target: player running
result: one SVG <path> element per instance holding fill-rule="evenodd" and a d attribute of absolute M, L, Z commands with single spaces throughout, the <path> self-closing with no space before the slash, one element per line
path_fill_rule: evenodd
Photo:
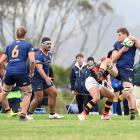
<path fill-rule="evenodd" d="M 32 45 L 29 42 L 25 41 L 27 30 L 23 27 L 18 27 L 16 31 L 16 40 L 9 45 L 7 47 L 5 52 L 0 59 L 0 64 L 4 62 L 5 60 L 7 61 L 6 72 L 4 79 L 4 83 L 2 91 L 2 93 L 0 93 L 0 102 L 4 101 L 5 99 L 5 109 L 6 111 L 10 111 L 10 108 L 8 102 L 6 98 L 7 95 L 11 90 L 14 84 L 16 83 L 17 86 L 20 87 L 21 91 L 24 93 L 24 97 L 21 106 L 21 112 L 19 115 L 20 120 L 27 120 L 26 116 L 27 110 L 29 106 L 32 89 L 30 84 L 30 80 L 28 74 L 27 63 L 27 59 L 29 59 L 29 64 L 30 68 L 29 69 L 30 73 L 29 74 L 31 78 L 33 77 L 35 64 L 34 53 Z"/>
<path fill-rule="evenodd" d="M 51 62 L 52 58 L 52 55 L 50 51 L 52 46 L 50 38 L 46 37 L 45 36 L 42 40 L 42 43 L 40 48 L 35 54 L 36 66 L 34 76 L 32 80 L 32 84 L 34 92 L 34 98 L 31 103 L 28 113 L 28 117 L 29 119 L 33 119 L 32 115 L 36 107 L 39 105 L 43 98 L 43 94 L 48 94 L 48 105 L 50 109 L 50 111 L 49 118 L 54 119 L 59 119 L 64 117 L 56 113 L 56 102 L 57 92 L 52 80 L 50 76 L 49 78 L 49 66 Z"/>

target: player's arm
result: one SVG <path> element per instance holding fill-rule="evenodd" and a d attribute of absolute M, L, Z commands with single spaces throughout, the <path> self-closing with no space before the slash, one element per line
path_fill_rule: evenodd
<path fill-rule="evenodd" d="M 139 39 L 135 37 L 130 35 L 128 38 L 133 41 L 134 41 L 136 48 L 138 48 L 140 51 L 140 40 Z"/>
<path fill-rule="evenodd" d="M 8 57 L 7 54 L 4 53 L 4 55 L 3 53 L 0 59 L 0 64 L 4 63 L 4 61 L 6 61 Z"/>
<path fill-rule="evenodd" d="M 35 65 L 35 61 L 34 52 L 30 52 L 28 53 L 29 63 L 30 73 L 31 79 L 33 77 L 34 73 Z"/>
<path fill-rule="evenodd" d="M 53 83 L 52 82 L 51 78 L 45 73 L 43 69 L 43 65 L 41 64 L 36 64 L 36 67 L 41 77 L 49 84 Z"/>
<path fill-rule="evenodd" d="M 111 58 L 113 63 L 114 63 L 120 58 L 123 53 L 128 51 L 129 48 L 125 47 L 123 47 L 119 50 L 114 50 L 112 53 L 112 58 Z"/>

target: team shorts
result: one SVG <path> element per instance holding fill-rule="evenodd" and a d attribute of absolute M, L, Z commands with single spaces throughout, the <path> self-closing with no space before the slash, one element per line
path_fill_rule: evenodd
<path fill-rule="evenodd" d="M 88 77 L 85 82 L 85 86 L 87 91 L 89 92 L 90 88 L 93 86 L 99 86 L 98 82 L 92 77 Z"/>
<path fill-rule="evenodd" d="M 29 77 L 27 73 L 19 73 L 21 74 L 17 73 L 13 74 L 6 73 L 6 74 L 4 78 L 4 82 L 5 84 L 10 86 L 15 84 L 19 87 L 27 86 L 30 85 L 30 81 Z"/>
<path fill-rule="evenodd" d="M 114 77 L 117 79 L 123 82 L 130 82 L 131 84 L 132 80 L 133 72 L 131 69 L 122 68 L 118 68 L 118 73 L 117 77 Z"/>
<path fill-rule="evenodd" d="M 34 77 L 31 82 L 33 90 L 34 91 L 47 89 L 48 88 L 54 86 L 53 83 L 49 85 L 45 82 L 46 81 L 39 77 Z"/>

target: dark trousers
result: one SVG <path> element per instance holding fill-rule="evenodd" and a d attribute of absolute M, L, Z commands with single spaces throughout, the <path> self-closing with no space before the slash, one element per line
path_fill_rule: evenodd
<path fill-rule="evenodd" d="M 126 99 L 123 101 L 124 113 L 124 115 L 129 115 L 129 111 L 128 102 Z M 122 111 L 121 107 L 120 102 L 118 102 L 117 107 L 117 113 L 118 115 L 122 115 Z"/>
<path fill-rule="evenodd" d="M 81 113 L 86 105 L 91 99 L 92 101 L 92 97 L 91 96 L 86 94 L 87 95 L 77 94 L 76 99 L 76 100 L 78 107 L 79 113 Z M 90 111 L 94 112 L 98 112 L 98 104 L 95 104 L 94 108 Z"/>

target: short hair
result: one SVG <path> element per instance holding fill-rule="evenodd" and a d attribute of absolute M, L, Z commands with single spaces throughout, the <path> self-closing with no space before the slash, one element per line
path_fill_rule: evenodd
<path fill-rule="evenodd" d="M 48 45 L 46 44 L 51 43 L 51 39 L 48 37 L 43 37 L 41 43 L 43 45 Z"/>
<path fill-rule="evenodd" d="M 111 57 L 114 50 L 110 50 L 107 55 L 107 58 L 110 58 Z"/>
<path fill-rule="evenodd" d="M 76 59 L 77 58 L 79 57 L 84 58 L 83 54 L 80 53 L 76 55 Z"/>
<path fill-rule="evenodd" d="M 87 59 L 87 63 L 89 61 L 94 61 L 94 58 L 92 57 L 88 57 Z"/>
<path fill-rule="evenodd" d="M 120 32 L 124 34 L 128 34 L 126 35 L 129 36 L 129 30 L 128 32 L 127 28 L 119 28 L 117 31 L 117 33 L 121 33 Z"/>
<path fill-rule="evenodd" d="M 27 31 L 25 27 L 21 26 L 17 28 L 16 31 L 16 37 L 19 39 L 24 38 L 26 33 L 27 33 Z"/>

